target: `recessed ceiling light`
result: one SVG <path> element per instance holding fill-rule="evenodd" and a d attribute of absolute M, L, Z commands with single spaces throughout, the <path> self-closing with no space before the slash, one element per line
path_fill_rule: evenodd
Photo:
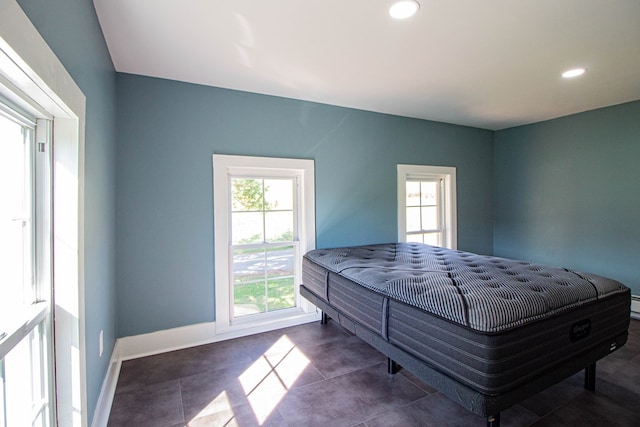
<path fill-rule="evenodd" d="M 390 16 L 396 19 L 405 19 L 410 17 L 414 15 L 420 9 L 420 4 L 415 0 L 402 0 L 394 2 L 390 7 L 389 12 Z"/>
<path fill-rule="evenodd" d="M 577 68 L 569 70 L 568 70 L 562 73 L 562 77 L 567 78 L 571 78 L 579 76 L 585 73 L 586 72 L 586 68 Z"/>

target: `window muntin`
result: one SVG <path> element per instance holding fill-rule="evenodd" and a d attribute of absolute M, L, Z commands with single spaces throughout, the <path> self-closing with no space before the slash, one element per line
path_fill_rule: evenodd
<path fill-rule="evenodd" d="M 17 122 L 0 113 L 0 201 L 0 236 L 0 302 L 0 333 L 9 328 L 9 324 L 15 320 L 27 306 L 35 302 L 34 287 L 35 256 L 33 243 L 34 235 L 34 226 L 32 214 L 34 192 L 33 181 L 32 129 Z"/>

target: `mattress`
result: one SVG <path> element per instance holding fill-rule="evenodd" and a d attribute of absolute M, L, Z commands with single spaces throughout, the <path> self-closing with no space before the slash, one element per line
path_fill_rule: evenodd
<path fill-rule="evenodd" d="M 394 346 L 412 355 L 440 373 L 484 395 L 495 396 L 515 389 L 573 358 L 579 359 L 589 352 L 602 356 L 624 344 L 630 316 L 630 290 L 617 281 L 587 273 L 414 243 L 392 243 L 377 245 L 313 250 L 303 257 L 303 287 L 333 308 Z"/>

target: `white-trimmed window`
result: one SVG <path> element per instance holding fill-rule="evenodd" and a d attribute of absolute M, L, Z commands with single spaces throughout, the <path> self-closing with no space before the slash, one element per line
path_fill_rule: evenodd
<path fill-rule="evenodd" d="M 457 248 L 456 222 L 457 217 L 456 206 L 456 167 L 429 166 L 419 165 L 398 165 L 398 240 L 402 242 L 417 242 L 454 249 Z"/>
<path fill-rule="evenodd" d="M 48 258 L 42 250 L 35 253 L 45 255 L 40 261 L 48 259 L 54 265 L 47 269 L 42 261 L 36 275 L 42 283 L 46 283 L 45 274 L 52 274 L 53 289 L 43 286 L 35 293 L 38 303 L 28 306 L 38 312 L 29 322 L 22 322 L 16 336 L 12 327 L 0 341 L 0 352 L 4 354 L 9 348 L 17 354 L 28 348 L 35 354 L 39 353 L 36 340 L 49 329 L 55 338 L 47 340 L 49 346 L 55 340 L 55 355 L 47 354 L 47 358 L 54 361 L 55 368 L 48 371 L 46 381 L 56 388 L 49 395 L 49 408 L 55 410 L 55 418 L 63 425 L 89 425 L 86 382 L 87 353 L 85 328 L 84 287 L 84 140 L 86 98 L 67 71 L 38 32 L 16 1 L 2 2 L 0 17 L 0 94 L 14 106 L 33 117 L 50 119 L 54 122 L 48 125 L 55 141 L 55 150 L 45 146 L 45 151 L 51 164 L 51 197 L 57 201 L 38 199 L 54 210 L 50 219 L 36 214 L 36 227 L 50 227 L 52 245 L 42 244 L 35 248 L 48 249 L 52 255 Z M 106 424 L 109 402 L 96 408 L 93 423 L 99 425 Z M 12 368 L 8 359 L 4 360 L 4 391 L 8 391 Z M 39 132 L 36 126 L 36 163 L 42 160 Z M 31 373 L 33 380 L 46 373 L 35 364 Z M 15 395 L 2 392 L 0 401 L 15 399 Z M 5 404 L 12 411 L 23 411 L 11 401 Z M 24 367 L 27 359 L 23 354 L 6 358 L 21 359 Z M 39 317 L 48 312 L 49 321 L 38 322 Z M 24 385 L 26 376 L 19 374 L 19 385 Z M 54 316 L 59 327 L 49 328 Z M 45 294 L 53 291 L 54 297 L 48 300 Z M 98 344 L 90 352 L 98 355 Z M 21 343 L 16 345 L 17 336 L 23 336 Z M 36 404 L 45 402 L 34 397 Z M 44 306 L 48 307 L 43 311 L 39 309 Z"/>
<path fill-rule="evenodd" d="M 314 162 L 310 160 L 221 155 L 213 155 L 214 181 L 214 198 L 216 329 L 219 334 L 237 330 L 264 330 L 307 320 L 310 315 L 315 317 L 315 308 L 299 296 L 302 254 L 315 247 Z"/>

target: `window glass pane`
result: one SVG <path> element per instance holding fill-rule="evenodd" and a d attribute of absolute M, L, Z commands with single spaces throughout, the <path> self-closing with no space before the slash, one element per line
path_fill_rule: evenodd
<path fill-rule="evenodd" d="M 256 283 L 236 284 L 234 286 L 234 317 L 246 316 L 247 315 L 262 313 L 266 311 L 266 302 L 264 280 Z"/>
<path fill-rule="evenodd" d="M 274 242 L 293 241 L 293 211 L 287 211 L 283 212 L 265 212 L 265 224 L 266 242 Z"/>
<path fill-rule="evenodd" d="M 41 322 L 16 346 L 7 354 L 0 367 L 4 369 L 1 376 L 4 383 L 4 402 L 0 402 L 4 407 L 7 426 L 25 426 L 38 425 L 37 420 L 46 420 L 49 412 L 48 386 L 47 382 L 48 374 L 46 370 L 48 366 L 47 362 L 45 325 Z"/>
<path fill-rule="evenodd" d="M 408 232 L 417 231 L 421 230 L 421 211 L 420 207 L 408 207 L 406 210 L 406 231 Z"/>
<path fill-rule="evenodd" d="M 423 238 L 423 234 L 408 234 L 406 237 L 406 241 L 409 242 L 420 243 L 424 243 Z"/>
<path fill-rule="evenodd" d="M 263 211 L 263 180 L 257 179 L 231 178 L 232 192 L 232 211 Z"/>
<path fill-rule="evenodd" d="M 438 201 L 437 194 L 437 182 L 431 181 L 423 181 L 419 184 L 421 184 L 421 204 L 424 206 L 428 206 L 437 205 Z"/>
<path fill-rule="evenodd" d="M 416 181 L 406 181 L 406 206 L 420 206 L 420 182 Z"/>
<path fill-rule="evenodd" d="M 293 277 L 284 278 L 270 279 L 268 283 L 268 311 L 272 311 L 295 307 L 295 296 L 294 281 Z"/>
<path fill-rule="evenodd" d="M 14 122 L 0 115 L 0 280 L 0 333 L 4 324 L 21 306 L 33 302 L 31 290 L 34 261 L 32 250 L 31 191 L 31 177 L 30 144 L 27 135 L 29 130 Z"/>
<path fill-rule="evenodd" d="M 293 179 L 267 179 L 264 181 L 265 189 L 265 210 L 293 210 Z"/>
<path fill-rule="evenodd" d="M 438 221 L 438 210 L 437 206 L 427 206 L 422 208 L 421 212 L 422 216 L 422 230 L 435 230 L 439 228 Z"/>
<path fill-rule="evenodd" d="M 264 240 L 263 229 L 263 212 L 234 212 L 232 215 L 232 241 L 234 245 L 239 244 L 262 243 Z"/>
<path fill-rule="evenodd" d="M 28 281 L 27 272 L 27 267 L 29 264 L 28 251 L 29 228 L 22 221 L 5 217 L 0 226 L 0 234 L 2 237 L 0 240 L 0 280 L 1 285 L 0 310 L 8 309 L 16 305 L 22 305 L 26 298 L 25 292 Z"/>
<path fill-rule="evenodd" d="M 436 232 L 434 233 L 428 233 L 406 234 L 406 242 L 423 243 L 436 246 L 441 246 L 442 239 L 442 232 Z"/>
<path fill-rule="evenodd" d="M 294 250 L 293 246 L 287 246 L 285 247 L 269 248 L 267 252 L 267 260 L 268 278 L 276 278 L 284 276 L 293 276 L 294 272 Z"/>
<path fill-rule="evenodd" d="M 440 246 L 441 244 L 441 239 L 442 233 L 425 233 L 424 236 L 424 243 L 435 246 Z"/>
<path fill-rule="evenodd" d="M 234 317 L 238 317 L 294 307 L 296 303 L 295 294 L 294 267 L 294 258 L 295 250 L 293 246 L 282 246 L 263 249 L 237 249 L 233 251 L 233 259 Z"/>
<path fill-rule="evenodd" d="M 232 271 L 234 284 L 252 282 L 260 280 L 264 280 L 265 256 L 265 251 L 262 249 L 237 249 L 233 251 L 233 262 Z"/>

